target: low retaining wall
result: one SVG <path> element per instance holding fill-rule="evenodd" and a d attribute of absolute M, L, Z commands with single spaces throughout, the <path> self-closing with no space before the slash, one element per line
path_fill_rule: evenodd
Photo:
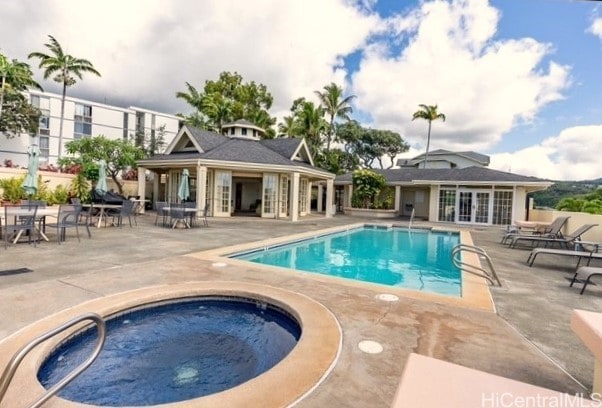
<path fill-rule="evenodd" d="M 345 215 L 372 218 L 383 219 L 394 218 L 398 216 L 397 210 L 369 209 L 354 208 L 348 207 L 344 207 L 343 211 Z"/>
<path fill-rule="evenodd" d="M 582 240 L 587 241 L 602 242 L 602 215 L 584 213 L 580 212 L 573 212 L 553 210 L 543 210 L 529 209 L 528 221 L 552 222 L 556 218 L 560 216 L 570 216 L 562 231 L 563 234 L 571 233 L 584 224 L 598 224 L 598 226 L 591 229 L 583 235 Z"/>

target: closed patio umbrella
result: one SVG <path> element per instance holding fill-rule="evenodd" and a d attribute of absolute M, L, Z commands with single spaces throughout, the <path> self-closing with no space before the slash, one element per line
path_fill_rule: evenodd
<path fill-rule="evenodd" d="M 100 160 L 99 163 L 99 176 L 98 181 L 96 185 L 95 190 L 98 194 L 103 195 L 108 191 L 108 188 L 106 180 L 106 163 L 104 160 Z"/>
<path fill-rule="evenodd" d="M 39 157 L 40 152 L 37 145 L 34 144 L 29 147 L 28 152 L 28 167 L 27 174 L 21 186 L 24 190 L 30 197 L 36 193 L 38 189 L 38 179 Z"/>
<path fill-rule="evenodd" d="M 181 201 L 183 201 L 189 198 L 189 173 L 188 169 L 184 169 L 182 173 L 182 175 L 180 183 L 177 194 Z"/>

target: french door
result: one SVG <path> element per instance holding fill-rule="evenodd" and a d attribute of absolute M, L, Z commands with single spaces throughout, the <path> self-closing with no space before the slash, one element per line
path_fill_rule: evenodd
<path fill-rule="evenodd" d="M 490 191 L 468 190 L 459 190 L 457 207 L 458 209 L 458 215 L 457 222 L 464 223 L 487 224 L 491 224 L 492 203 Z"/>

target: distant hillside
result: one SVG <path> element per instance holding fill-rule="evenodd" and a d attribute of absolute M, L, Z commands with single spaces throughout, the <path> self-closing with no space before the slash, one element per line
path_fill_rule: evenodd
<path fill-rule="evenodd" d="M 529 197 L 534 197 L 534 205 L 537 207 L 547 207 L 554 208 L 561 199 L 578 195 L 588 194 L 599 188 L 602 188 L 602 177 L 594 180 L 572 181 L 556 181 L 551 187 L 544 191 L 541 191 L 529 194 Z"/>

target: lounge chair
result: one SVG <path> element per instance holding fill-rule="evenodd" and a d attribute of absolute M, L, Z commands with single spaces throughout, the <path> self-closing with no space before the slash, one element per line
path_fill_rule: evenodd
<path fill-rule="evenodd" d="M 578 276 L 587 277 L 583 281 L 583 286 L 580 292 L 581 296 L 583 294 L 588 284 L 591 283 L 591 278 L 598 276 L 602 276 L 602 267 L 581 266 L 577 269 L 569 286 L 572 287 L 576 282 L 581 281 Z"/>
<path fill-rule="evenodd" d="M 527 262 L 529 266 L 532 266 L 536 258 L 540 254 L 546 254 L 563 256 L 578 257 L 577 267 L 579 267 L 582 258 L 586 258 L 588 267 L 592 259 L 602 259 L 602 253 L 598 252 L 600 247 L 600 243 L 594 243 L 582 241 L 575 242 L 575 249 L 545 248 L 534 248 L 529 255 Z"/>
<path fill-rule="evenodd" d="M 510 244 L 514 238 L 522 236 L 526 236 L 530 237 L 534 236 L 550 238 L 561 238 L 562 236 L 561 230 L 564 226 L 570 217 L 571 216 L 562 216 L 556 218 L 551 224 L 540 233 L 531 232 L 527 233 L 522 233 L 513 231 L 511 232 L 507 232 L 502 238 L 501 244 L 506 244 L 510 239 Z"/>
<path fill-rule="evenodd" d="M 549 244 L 552 246 L 556 244 L 560 247 L 564 247 L 567 249 L 581 239 L 581 236 L 590 229 L 598 225 L 599 224 L 584 224 L 572 233 L 559 238 L 552 238 L 540 236 L 517 236 L 512 238 L 509 246 L 512 248 L 516 247 L 517 243 L 525 241 L 535 245 L 544 244 L 547 248 Z"/>

